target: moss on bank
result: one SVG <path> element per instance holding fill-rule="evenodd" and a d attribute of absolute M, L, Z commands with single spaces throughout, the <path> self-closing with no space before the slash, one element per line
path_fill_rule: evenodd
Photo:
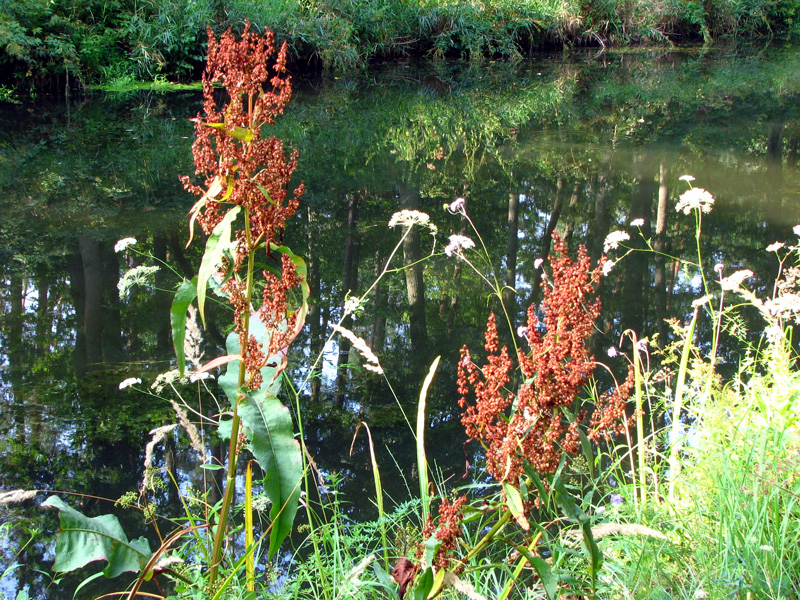
<path fill-rule="evenodd" d="M 150 0 L 144 3 L 124 0 L 2 0 L 0 8 L 0 83 L 28 93 L 45 92 L 61 93 L 78 85 L 125 83 L 134 80 L 151 81 L 157 74 L 173 81 L 187 81 L 198 78 L 205 55 L 205 26 L 240 29 L 247 19 L 259 29 L 269 28 L 291 45 L 295 69 L 331 69 L 340 71 L 361 68 L 375 60 L 422 56 L 469 58 L 517 58 L 545 47 L 579 45 L 623 45 L 641 43 L 711 42 L 719 37 L 787 34 L 797 29 L 800 0 L 472 0 L 271 0 Z"/>

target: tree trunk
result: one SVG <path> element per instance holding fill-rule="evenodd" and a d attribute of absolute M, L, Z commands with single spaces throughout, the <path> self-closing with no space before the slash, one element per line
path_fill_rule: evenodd
<path fill-rule="evenodd" d="M 356 225 L 357 221 L 358 195 L 352 193 L 348 198 L 348 209 L 347 230 L 345 246 L 343 277 L 343 291 L 345 296 L 356 291 L 357 285 L 360 243 Z M 337 361 L 337 374 L 335 386 L 335 403 L 340 406 L 344 404 L 345 388 L 347 379 L 349 358 L 351 343 L 345 338 L 339 337 L 339 351 Z M 352 318 L 348 316 L 342 321 L 342 327 L 352 328 Z"/>
<path fill-rule="evenodd" d="M 425 303 L 425 289 L 423 277 L 423 272 L 420 235 L 420 229 L 416 226 L 403 243 L 404 268 L 410 316 L 410 332 L 411 344 L 415 355 L 422 359 L 427 356 L 426 350 L 428 342 Z M 405 185 L 399 185 L 399 192 L 401 209 L 418 210 L 419 206 L 419 190 Z"/>
<path fill-rule="evenodd" d="M 503 299 L 510 322 L 511 331 L 510 335 L 516 335 L 514 333 L 517 321 L 517 303 L 516 282 L 517 266 L 518 244 L 518 222 L 519 194 L 513 192 L 509 194 L 508 211 L 508 224 L 507 245 L 506 262 L 505 287 L 503 291 Z"/>

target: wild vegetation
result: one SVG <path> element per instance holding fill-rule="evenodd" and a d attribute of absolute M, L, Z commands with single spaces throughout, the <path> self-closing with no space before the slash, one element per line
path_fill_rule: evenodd
<path fill-rule="evenodd" d="M 389 380 L 393 377 L 365 341 L 342 326 L 348 316 L 361 312 L 414 233 L 437 234 L 436 222 L 456 221 L 460 228 L 439 252 L 419 253 L 419 261 L 439 253 L 470 271 L 488 289 L 499 318 L 489 315 L 483 353 L 465 347 L 456 366 L 464 437 L 477 442 L 467 483 L 442 480 L 428 462 L 427 390 L 437 375 L 438 358 L 421 384 L 416 419 L 406 419 L 415 436 L 418 490 L 413 501 L 394 507 L 385 504 L 381 466 L 368 439 L 378 520 L 355 525 L 343 517 L 336 476 L 318 472 L 305 440 L 299 394 L 316 372 L 311 367 L 300 384 L 285 376 L 287 349 L 302 326 L 309 299 L 306 263 L 281 242 L 286 218 L 297 209 L 302 188 L 289 192 L 295 157 L 286 157 L 280 139 L 261 136 L 284 108 L 291 89 L 285 77 L 284 50 L 247 30 L 241 38 L 210 36 L 209 66 L 204 79 L 204 109 L 195 122 L 195 177 L 183 183 L 198 199 L 190 214 L 207 236 L 199 274 L 179 287 L 170 312 L 178 369 L 155 378 L 153 394 L 176 393 L 170 403 L 198 458 L 212 474 L 226 469 L 221 497 L 213 499 L 214 480 L 203 490 L 186 489 L 150 463 L 139 491 L 119 500 L 153 522 L 160 544 L 154 552 L 145 537 L 129 541 L 112 516 L 86 518 L 56 495 L 44 503 L 60 511 L 61 525 L 55 569 L 64 572 L 106 559 L 103 575 L 134 578 L 119 596 L 153 595 L 186 598 L 258 597 L 266 593 L 289 598 L 579 597 L 792 598 L 799 594 L 798 382 L 791 333 L 800 313 L 800 242 L 771 244 L 779 270 L 766 298 L 747 286 L 753 271 L 725 266 L 726 256 L 710 269 L 702 245 L 705 224 L 713 217 L 714 197 L 682 176 L 687 188 L 673 208 L 696 241 L 691 258 L 669 255 L 638 218 L 607 236 L 596 259 L 582 246 L 573 249 L 556 233 L 546 259 L 533 266 L 541 271 L 541 301 L 530 304 L 525 325 L 517 331 L 509 301 L 517 291 L 501 283 L 488 247 L 470 215 L 470 202 L 459 197 L 435 217 L 411 208 L 396 212 L 388 222 L 400 235 L 372 286 L 347 298 L 334 331 L 360 352 L 363 368 Z M 594 296 L 604 276 L 649 251 L 674 263 L 688 280 L 699 279 L 702 292 L 686 317 L 674 320 L 671 345 L 643 339 L 630 330 L 600 358 L 591 351 L 599 305 Z M 191 342 L 209 303 L 231 304 L 227 355 L 200 364 Z M 197 397 L 215 404 L 209 372 L 224 368 L 219 384 L 225 398 L 209 416 L 183 386 L 187 360 Z M 209 458 L 193 420 L 229 439 L 227 461 Z M 174 487 L 184 514 L 170 519 L 157 515 L 155 499 Z M 286 574 L 276 574 L 275 556 L 295 526 L 300 534 Z M 176 425 L 156 428 L 144 454 L 146 459 Z M 230 98 L 218 109 L 213 83 L 224 85 Z M 127 378 L 119 389 L 141 386 L 139 378 Z M 261 484 L 253 478 L 254 463 L 266 474 Z M 130 239 L 119 242 L 117 252 L 132 252 Z M 278 395 L 294 403 L 294 421 Z M 602 372 L 628 373 L 619 383 Z M 416 259 L 399 270 L 412 273 Z"/>
<path fill-rule="evenodd" d="M 0 98 L 14 99 L 14 90 L 27 94 L 38 92 L 68 93 L 72 87 L 100 84 L 123 86 L 135 81 L 190 81 L 200 75 L 205 54 L 205 28 L 208 24 L 220 32 L 229 27 L 241 32 L 247 20 L 258 30 L 272 29 L 278 41 L 288 41 L 293 66 L 344 70 L 360 68 L 376 60 L 418 56 L 514 59 L 546 46 L 607 45 L 642 43 L 671 44 L 690 41 L 709 43 L 721 36 L 780 35 L 795 30 L 800 6 L 796 0 L 679 0 L 667 2 L 510 0 L 483 0 L 474 2 L 381 0 L 329 0 L 259 2 L 250 0 L 5 0 L 0 3 Z"/>

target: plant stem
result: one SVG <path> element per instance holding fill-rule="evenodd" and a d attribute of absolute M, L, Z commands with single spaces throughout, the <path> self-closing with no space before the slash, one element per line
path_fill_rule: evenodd
<path fill-rule="evenodd" d="M 233 415 L 229 445 L 228 466 L 225 489 L 222 505 L 220 509 L 214 540 L 209 577 L 209 584 L 213 587 L 217 577 L 222 554 L 223 543 L 226 536 L 227 521 L 235 490 L 235 483 L 237 463 L 237 452 L 240 422 L 238 411 L 239 400 L 242 396 L 240 392 L 233 407 Z M 241 390 L 244 386 L 246 378 L 246 353 L 249 330 L 250 310 L 253 286 L 254 256 L 249 218 L 249 210 L 245 209 L 244 213 L 246 238 L 248 247 L 248 259 L 246 283 L 245 306 L 242 314 L 243 322 L 244 344 L 240 349 L 241 357 L 239 361 L 239 368 L 237 389 Z"/>

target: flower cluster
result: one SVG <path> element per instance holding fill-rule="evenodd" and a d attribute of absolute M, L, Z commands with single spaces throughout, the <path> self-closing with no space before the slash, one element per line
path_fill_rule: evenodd
<path fill-rule="evenodd" d="M 467 500 L 466 496 L 461 496 L 452 502 L 447 498 L 443 498 L 439 510 L 438 528 L 432 518 L 429 518 L 422 531 L 423 544 L 419 546 L 417 552 L 419 558 L 424 550 L 424 541 L 430 538 L 435 533 L 435 539 L 441 543 L 434 559 L 437 567 L 444 570 L 449 569 L 458 574 L 464 567 L 460 565 L 453 568 L 451 564 L 453 560 L 450 553 L 458 547 L 458 542 L 462 535 L 461 524 L 463 517 L 463 507 Z"/>
<path fill-rule="evenodd" d="M 579 393 L 594 371 L 595 363 L 588 346 L 600 308 L 600 301 L 591 299 L 601 274 L 599 267 L 592 270 L 586 249 L 581 245 L 575 261 L 568 256 L 565 242 L 555 233 L 553 237 L 552 278 L 545 283 L 542 307 L 544 321 L 540 322 L 533 305 L 528 309 L 526 332 L 530 353 L 520 351 L 518 359 L 524 382 L 516 394 L 506 388 L 513 365 L 506 348 L 500 349 L 494 315 L 490 316 L 486 336 L 487 363 L 480 368 L 473 362 L 468 348 L 462 348 L 458 369 L 459 403 L 463 410 L 462 421 L 469 438 L 481 441 L 485 449 L 488 470 L 496 480 L 516 484 L 526 462 L 542 474 L 554 474 L 563 452 L 574 454 L 579 450 L 579 428 L 588 416 L 585 410 L 570 419 L 569 414 Z M 632 369 L 625 383 L 599 399 L 590 420 L 590 437 L 597 440 L 622 432 L 628 423 L 624 408 L 633 380 Z M 473 404 L 467 400 L 472 393 L 475 399 Z M 513 403 L 513 411 L 506 413 Z"/>
<path fill-rule="evenodd" d="M 250 209 L 251 226 L 255 239 L 262 238 L 268 245 L 283 228 L 286 220 L 296 212 L 304 188 L 301 184 L 287 200 L 287 188 L 298 159 L 295 151 L 287 161 L 281 139 L 273 137 L 261 138 L 261 126 L 273 124 L 276 117 L 282 113 L 291 96 L 290 78 L 286 73 L 286 43 L 276 50 L 272 32 L 267 31 L 263 37 L 252 32 L 248 23 L 238 41 L 229 30 L 218 41 L 209 28 L 207 67 L 203 76 L 204 116 L 200 115 L 194 120 L 196 138 L 192 148 L 197 175 L 204 176 L 204 187 L 192 184 L 189 177 L 181 177 L 185 188 L 200 198 L 197 220 L 208 235 L 223 218 L 223 201 Z M 229 95 L 229 103 L 218 111 L 213 85 L 222 82 Z M 272 86 L 271 92 L 262 88 L 267 82 Z"/>
<path fill-rule="evenodd" d="M 675 207 L 676 211 L 689 215 L 693 210 L 698 210 L 705 213 L 709 213 L 713 206 L 715 200 L 711 194 L 702 188 L 691 188 L 680 196 L 679 200 Z"/>

